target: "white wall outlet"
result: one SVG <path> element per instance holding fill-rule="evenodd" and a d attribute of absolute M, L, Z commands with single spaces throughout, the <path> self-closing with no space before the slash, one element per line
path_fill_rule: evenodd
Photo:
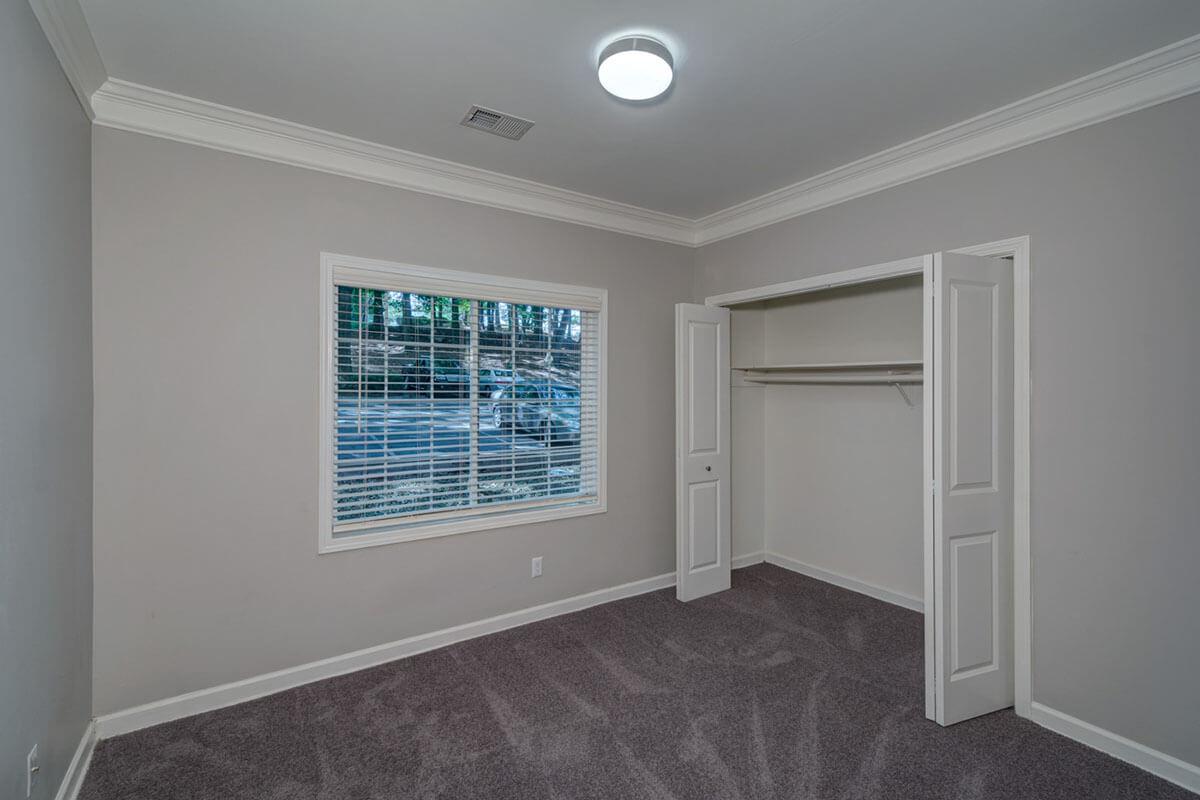
<path fill-rule="evenodd" d="M 35 781 L 40 770 L 40 766 L 38 762 L 38 747 L 36 742 L 27 756 L 27 784 L 26 797 L 31 798 Z"/>
<path fill-rule="evenodd" d="M 543 560 L 541 556 L 532 557 L 531 570 L 531 576 L 534 578 L 542 576 L 542 562 Z"/>

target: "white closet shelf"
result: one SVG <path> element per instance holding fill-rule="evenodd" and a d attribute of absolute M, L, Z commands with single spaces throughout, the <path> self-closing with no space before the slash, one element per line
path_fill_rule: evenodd
<path fill-rule="evenodd" d="M 826 384 L 888 385 L 896 388 L 910 407 L 914 403 L 902 386 L 924 384 L 923 361 L 903 360 L 866 362 L 837 362 L 741 366 L 732 368 L 743 373 L 743 378 L 749 385 L 784 384 Z"/>
<path fill-rule="evenodd" d="M 746 377 L 747 383 L 762 384 L 850 384 L 871 385 L 924 384 L 923 375 L 909 372 L 880 375 L 802 375 L 771 377 Z"/>
<path fill-rule="evenodd" d="M 772 373 L 795 372 L 797 373 L 858 371 L 862 372 L 891 370 L 920 371 L 923 367 L 923 360 L 887 360 L 883 361 L 809 363 L 735 366 L 731 368 L 738 371 Z"/>

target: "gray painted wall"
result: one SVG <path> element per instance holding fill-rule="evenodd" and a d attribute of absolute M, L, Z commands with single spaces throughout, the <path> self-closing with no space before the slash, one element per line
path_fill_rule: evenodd
<path fill-rule="evenodd" d="M 91 714 L 92 597 L 91 544 L 92 479 L 91 446 L 90 132 L 88 122 L 26 1 L 8 0 L 0 4 L 0 160 L 0 448 L 0 798 L 25 798 L 26 755 L 36 741 L 42 766 L 33 797 L 53 798 Z"/>
<path fill-rule="evenodd" d="M 1200 511 L 1200 424 L 1196 412 L 1200 384 L 1200 167 L 1200 97 L 1193 96 L 705 247 L 696 261 L 695 298 L 1022 234 L 1032 235 L 1032 400 L 1033 700 L 1190 762 L 1200 764 L 1200 697 L 1194 676 L 1200 657 L 1200 535 L 1196 532 Z"/>
<path fill-rule="evenodd" d="M 95 223 L 96 493 L 95 534 L 96 602 L 95 710 L 99 714 L 674 570 L 673 429 L 673 304 L 691 294 L 693 250 L 412 193 L 127 133 L 98 129 L 95 134 Z M 609 288 L 609 512 L 599 515 L 317 556 L 319 254 L 322 250 L 434 266 Z M 544 556 L 544 577 L 529 579 L 530 556 Z"/>

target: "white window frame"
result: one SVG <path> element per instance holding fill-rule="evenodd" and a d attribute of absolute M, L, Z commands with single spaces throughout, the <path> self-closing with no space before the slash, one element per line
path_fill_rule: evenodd
<path fill-rule="evenodd" d="M 320 554 L 603 513 L 607 512 L 607 289 L 602 289 L 411 265 L 323 252 L 321 258 L 320 309 L 320 363 L 318 549 Z M 597 489 L 595 501 L 577 502 L 563 497 L 564 505 L 483 512 L 479 516 L 437 518 L 432 516 L 427 521 L 386 523 L 373 530 L 352 536 L 334 537 L 333 496 L 334 361 L 335 337 L 335 284 L 483 300 L 499 300 L 562 308 L 584 308 L 598 312 L 598 332 Z"/>

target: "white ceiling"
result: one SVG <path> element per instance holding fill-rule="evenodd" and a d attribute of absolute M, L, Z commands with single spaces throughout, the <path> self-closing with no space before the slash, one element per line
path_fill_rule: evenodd
<path fill-rule="evenodd" d="M 80 0 L 107 73 L 116 78 L 663 212 L 697 218 L 1200 32 L 1200 2 L 1185 0 L 766 0 L 760 2 L 697 0 L 296 0 Z M 615 34 L 647 32 L 669 43 L 676 56 L 677 84 L 665 100 L 648 107 L 627 106 L 606 95 L 595 80 L 595 55 Z M 473 102 L 534 120 L 535 128 L 518 143 L 457 125 Z"/>

